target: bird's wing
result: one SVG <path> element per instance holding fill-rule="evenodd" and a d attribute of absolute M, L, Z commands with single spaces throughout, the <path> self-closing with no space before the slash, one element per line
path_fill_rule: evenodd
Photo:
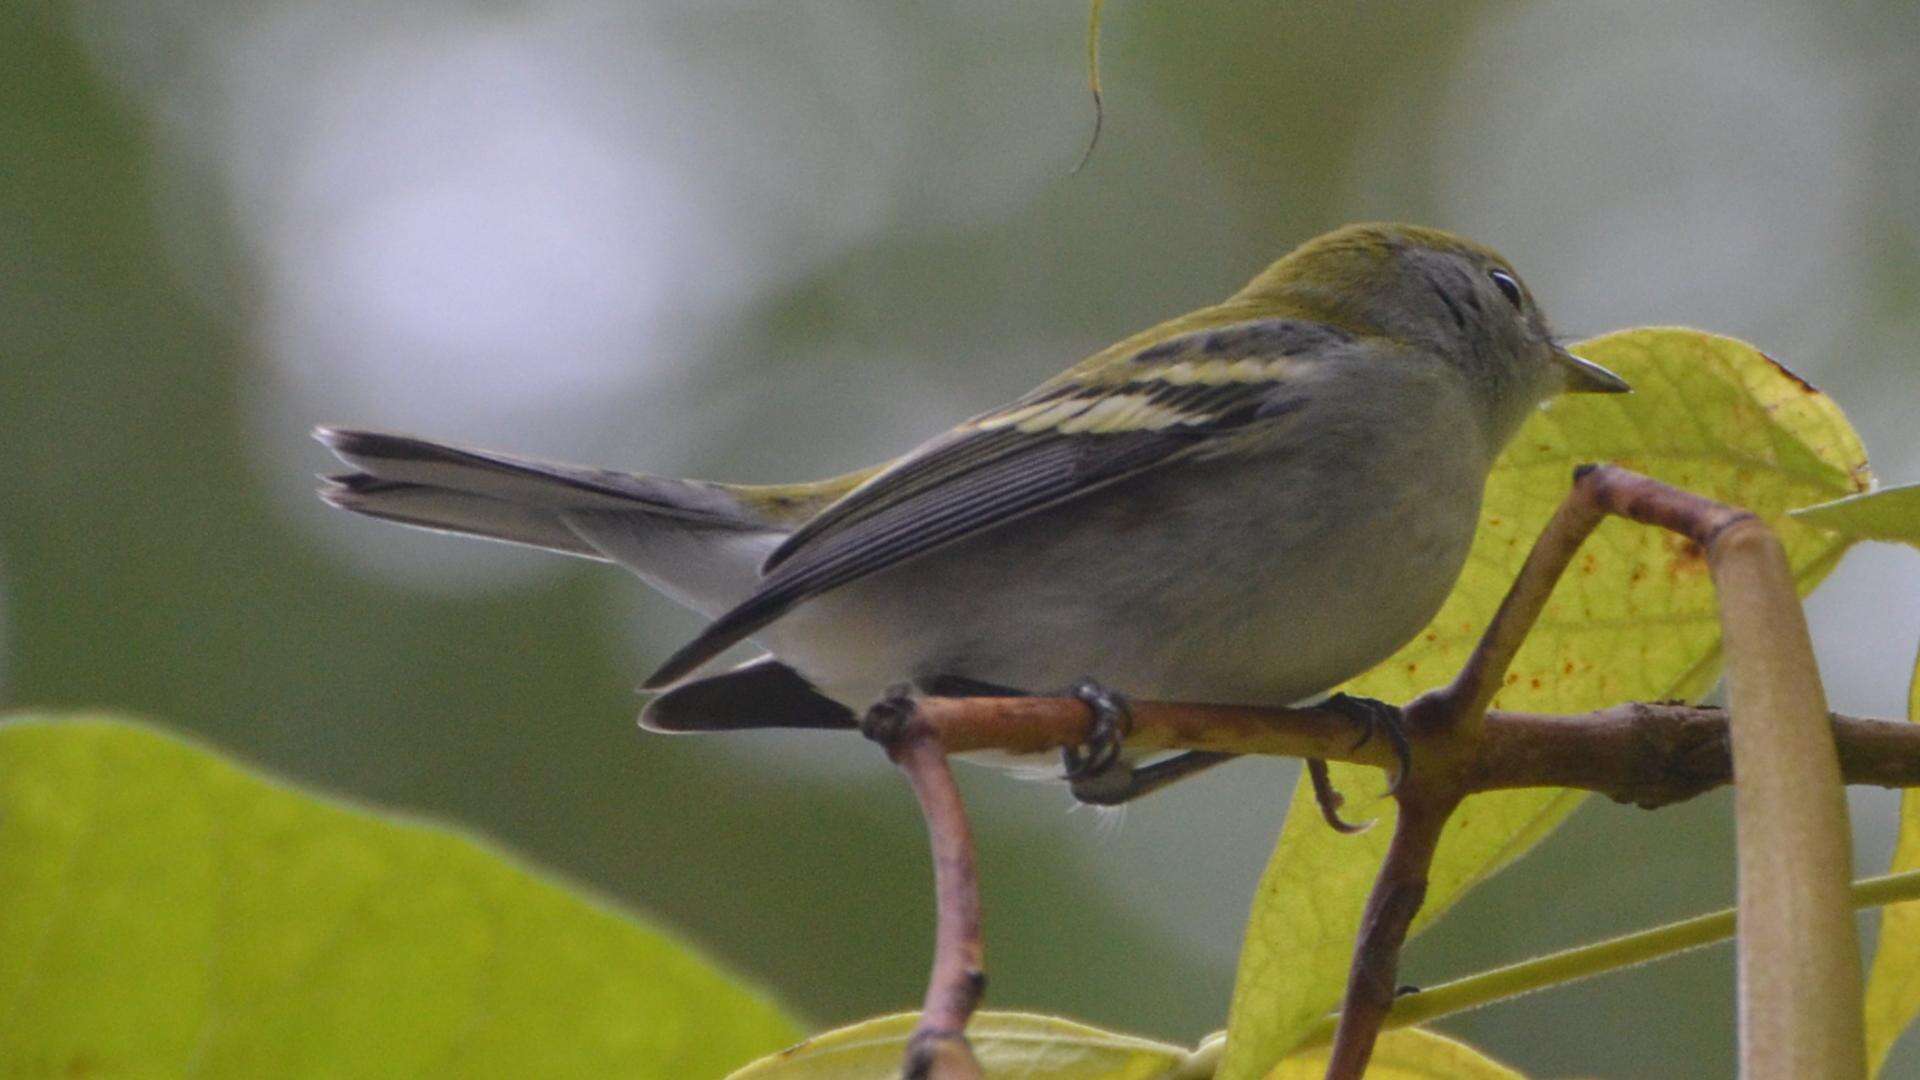
<path fill-rule="evenodd" d="M 1336 328 L 1297 320 L 1256 320 L 1188 333 L 1097 366 L 1076 368 L 1004 408 L 982 415 L 919 448 L 821 512 L 770 554 L 757 590 L 667 661 L 645 684 L 649 689 L 669 685 L 810 597 L 1187 455 L 1289 413 L 1299 406 L 1298 376 L 1309 349 L 1350 337 Z"/>

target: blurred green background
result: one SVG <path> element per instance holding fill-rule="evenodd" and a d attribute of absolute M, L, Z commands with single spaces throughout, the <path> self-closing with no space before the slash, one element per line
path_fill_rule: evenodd
<path fill-rule="evenodd" d="M 0 691 L 9 705 L 112 706 L 158 718 L 304 783 L 473 827 L 672 926 L 821 1025 L 910 1006 L 924 978 L 931 918 L 924 841 L 909 796 L 875 751 L 852 736 L 648 737 L 635 730 L 633 685 L 695 622 L 610 568 L 397 529 L 326 510 L 310 493 L 328 458 L 305 434 L 316 421 L 383 427 L 541 456 L 735 479 L 794 480 L 867 463 L 1011 395 L 1112 338 L 1224 294 L 1298 240 L 1353 218 L 1403 218 L 1461 230 L 1506 252 L 1568 333 L 1677 321 L 1746 337 L 1814 380 L 1849 409 L 1888 481 L 1920 480 L 1920 442 L 1912 430 L 1920 291 L 1920 9 L 1913 5 L 1112 3 L 1105 34 L 1106 134 L 1086 170 L 1071 175 L 1090 125 L 1079 3 L 494 3 L 268 0 L 255 4 L 0 3 Z M 981 821 L 993 1006 L 1039 1009 L 1181 1041 L 1222 1026 L 1242 920 L 1294 770 L 1242 762 L 1111 817 L 1071 811 L 1063 790 L 970 768 L 963 777 Z M 1413 950 L 1408 978 L 1420 984 L 1731 901 L 1731 829 L 1724 797 L 1652 814 L 1592 803 L 1542 850 L 1471 897 Z M 1527 1071 L 1642 1077 L 1727 1075 L 1733 1062 L 1730 953 L 1720 948 L 1443 1024 Z M 1835 706 L 1895 716 L 1920 632 L 1920 581 L 1911 551 L 1860 549 L 1812 604 Z M 1862 871 L 1884 867 L 1895 799 L 1856 793 Z M 1909 1038 L 1888 1074 L 1920 1077 L 1920 1048 Z"/>

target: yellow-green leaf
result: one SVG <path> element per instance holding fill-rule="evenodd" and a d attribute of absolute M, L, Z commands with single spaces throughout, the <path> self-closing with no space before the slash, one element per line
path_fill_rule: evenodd
<path fill-rule="evenodd" d="M 981 1012 L 973 1018 L 967 1029 L 968 1041 L 989 1080 L 1170 1080 L 1189 1056 L 1185 1049 L 1053 1017 L 1009 1012 Z M 917 1012 L 880 1017 L 818 1035 L 736 1071 L 728 1080 L 897 1080 L 909 1035 L 918 1019 Z"/>
<path fill-rule="evenodd" d="M 1911 484 L 1847 497 L 1794 511 L 1792 516 L 1801 521 L 1855 538 L 1905 543 L 1920 546 L 1920 484 Z"/>
<path fill-rule="evenodd" d="M 260 779 L 204 749 L 138 725 L 100 720 L 20 719 L 0 724 L 0 1068 L 8 1076 L 712 1077 L 797 1036 L 777 1009 L 654 929 L 539 878 L 484 845 L 440 827 L 386 820 Z"/>
<path fill-rule="evenodd" d="M 1882 910 L 1879 938 L 1866 989 L 1864 1008 L 1869 1065 L 1877 1076 L 1895 1042 L 1920 1011 L 1920 900 L 1890 905 Z M 1900 829 L 1889 869 L 1895 873 L 1920 869 L 1920 801 L 1911 789 L 1903 793 Z M 1920 724 L 1920 658 L 1917 658 L 1909 699 L 1909 720 Z"/>
<path fill-rule="evenodd" d="M 1398 702 L 1445 682 L 1463 663 L 1539 532 L 1566 494 L 1576 464 L 1613 461 L 1692 491 L 1755 510 L 1778 530 L 1803 594 L 1827 574 L 1851 540 L 1788 518 L 1787 511 L 1864 490 L 1872 482 L 1858 438 L 1833 402 L 1745 343 L 1692 330 L 1640 329 L 1607 335 L 1574 348 L 1628 378 L 1635 394 L 1567 397 L 1528 422 L 1492 471 L 1473 551 L 1452 596 L 1425 633 L 1347 689 Z M 1574 561 L 1512 669 L 1497 707 L 1575 713 L 1624 701 L 1695 697 L 1709 689 L 1717 674 L 1720 636 L 1713 592 L 1702 553 L 1674 535 L 1615 520 L 1602 524 Z M 1391 832 L 1393 806 L 1375 798 L 1384 785 L 1378 772 L 1335 765 L 1333 777 L 1355 806 L 1353 816 L 1379 818 L 1377 827 L 1355 838 L 1327 830 L 1302 785 L 1255 898 L 1237 976 L 1221 1077 L 1237 1080 L 1261 1075 L 1293 1047 L 1308 1027 L 1337 1003 L 1364 899 Z M 1557 826 L 1582 797 L 1569 791 L 1517 791 L 1476 796 L 1459 809 L 1444 835 L 1417 930 Z"/>
<path fill-rule="evenodd" d="M 1523 1080 L 1522 1074 L 1488 1057 L 1466 1044 L 1416 1027 L 1382 1032 L 1366 1072 L 1367 1080 Z M 1268 1074 L 1267 1080 L 1318 1080 L 1323 1076 L 1330 1049 L 1323 1046 L 1288 1056 Z"/>

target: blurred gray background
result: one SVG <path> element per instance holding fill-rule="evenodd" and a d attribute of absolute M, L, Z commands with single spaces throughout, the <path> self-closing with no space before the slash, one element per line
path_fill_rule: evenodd
<path fill-rule="evenodd" d="M 1081 3 L 444 2 L 53 3 L 0 4 L 0 686 L 9 705 L 132 709 L 305 783 L 474 828 L 673 927 L 822 1026 L 912 1005 L 923 980 L 931 919 L 924 840 L 909 796 L 875 751 L 852 736 L 644 737 L 631 687 L 695 622 L 610 568 L 350 519 L 312 499 L 316 421 L 384 427 L 529 454 L 720 478 L 780 481 L 844 470 L 892 454 L 1131 330 L 1223 295 L 1297 241 L 1353 218 L 1404 218 L 1468 232 L 1513 258 L 1566 332 L 1682 322 L 1750 338 L 1848 407 L 1887 481 L 1920 480 L 1914 369 L 1920 313 L 1920 9 L 1908 4 L 1113 3 L 1105 32 L 1106 135 L 1085 171 L 1070 175 L 1090 127 Z M 1058 788 L 967 770 L 982 840 L 994 1006 L 1045 1010 L 1184 1042 L 1222 1025 L 1247 900 L 1276 831 L 1292 768 L 1242 762 L 1108 819 L 1073 811 Z M 1731 901 L 1731 829 L 1724 797 L 1652 814 L 1592 803 L 1542 850 L 1471 897 L 1413 950 L 1408 978 L 1422 984 Z M 1731 954 L 1720 948 L 1442 1024 L 1530 1072 L 1643 1077 L 1727 1075 L 1732 1065 Z M 1832 699 L 1843 709 L 1897 715 L 1920 632 L 1920 577 L 1911 551 L 1858 550 L 1812 605 Z M 1862 871 L 1884 867 L 1896 799 L 1857 794 Z M 1912 1038 L 1889 1075 L 1920 1076 Z"/>

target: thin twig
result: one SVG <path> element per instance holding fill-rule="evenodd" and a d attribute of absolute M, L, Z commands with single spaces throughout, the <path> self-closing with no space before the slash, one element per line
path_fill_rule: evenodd
<path fill-rule="evenodd" d="M 1330 1080 L 1358 1080 L 1363 1077 L 1380 1030 L 1396 996 L 1398 960 L 1410 926 L 1425 898 L 1429 873 L 1442 830 L 1455 805 L 1450 800 L 1431 805 L 1403 788 L 1395 831 L 1365 908 L 1350 970 L 1347 989 L 1325 1075 Z"/>
<path fill-rule="evenodd" d="M 1389 741 L 1371 738 L 1356 748 L 1354 720 L 1337 710 L 1316 708 L 1252 707 L 1129 700 L 1127 747 L 1140 750 L 1187 749 L 1319 758 L 1390 768 L 1398 763 Z M 1085 704 L 1074 698 L 1007 697 L 916 698 L 917 715 L 937 733 L 950 754 L 992 749 L 1018 753 L 1042 753 L 1085 743 L 1090 734 L 1090 714 Z"/>
<path fill-rule="evenodd" d="M 911 703 L 895 696 L 872 708 L 862 730 L 884 747 L 890 759 L 903 771 L 920 804 L 930 837 L 937 901 L 934 959 L 920 1019 L 909 1041 L 902 1075 L 911 1080 L 975 1080 L 983 1075 L 965 1037 L 965 1028 L 985 989 L 979 892 L 974 846 L 962 799 L 947 762 L 947 753 L 933 730 L 919 720 Z"/>
<path fill-rule="evenodd" d="M 1533 787 L 1558 787 L 1592 791 L 1619 802 L 1653 809 L 1689 799 L 1733 781 L 1728 713 L 1718 708 L 1630 703 L 1591 713 L 1565 716 L 1514 712 L 1491 712 L 1469 786 L 1474 792 Z M 1831 714 L 1828 720 L 1847 784 L 1900 788 L 1920 786 L 1920 724 Z"/>
<path fill-rule="evenodd" d="M 1094 108 L 1094 122 L 1090 136 L 1082 156 L 1071 172 L 1077 174 L 1086 166 L 1099 142 L 1104 124 L 1104 103 L 1100 77 L 1100 35 L 1102 12 L 1105 0 L 1091 0 L 1086 44 L 1087 52 L 1088 86 Z"/>
<path fill-rule="evenodd" d="M 1382 1027 L 1389 1030 L 1414 1026 L 1541 990 L 1561 987 L 1720 942 L 1733 936 L 1737 926 L 1736 911 L 1730 908 L 1536 957 L 1447 982 L 1422 987 L 1420 994 L 1398 996 Z M 1856 880 L 1849 890 L 1849 903 L 1855 911 L 1920 898 L 1920 870 Z M 1338 1019 L 1337 1013 L 1317 1024 L 1299 1041 L 1298 1050 L 1331 1043 Z"/>

